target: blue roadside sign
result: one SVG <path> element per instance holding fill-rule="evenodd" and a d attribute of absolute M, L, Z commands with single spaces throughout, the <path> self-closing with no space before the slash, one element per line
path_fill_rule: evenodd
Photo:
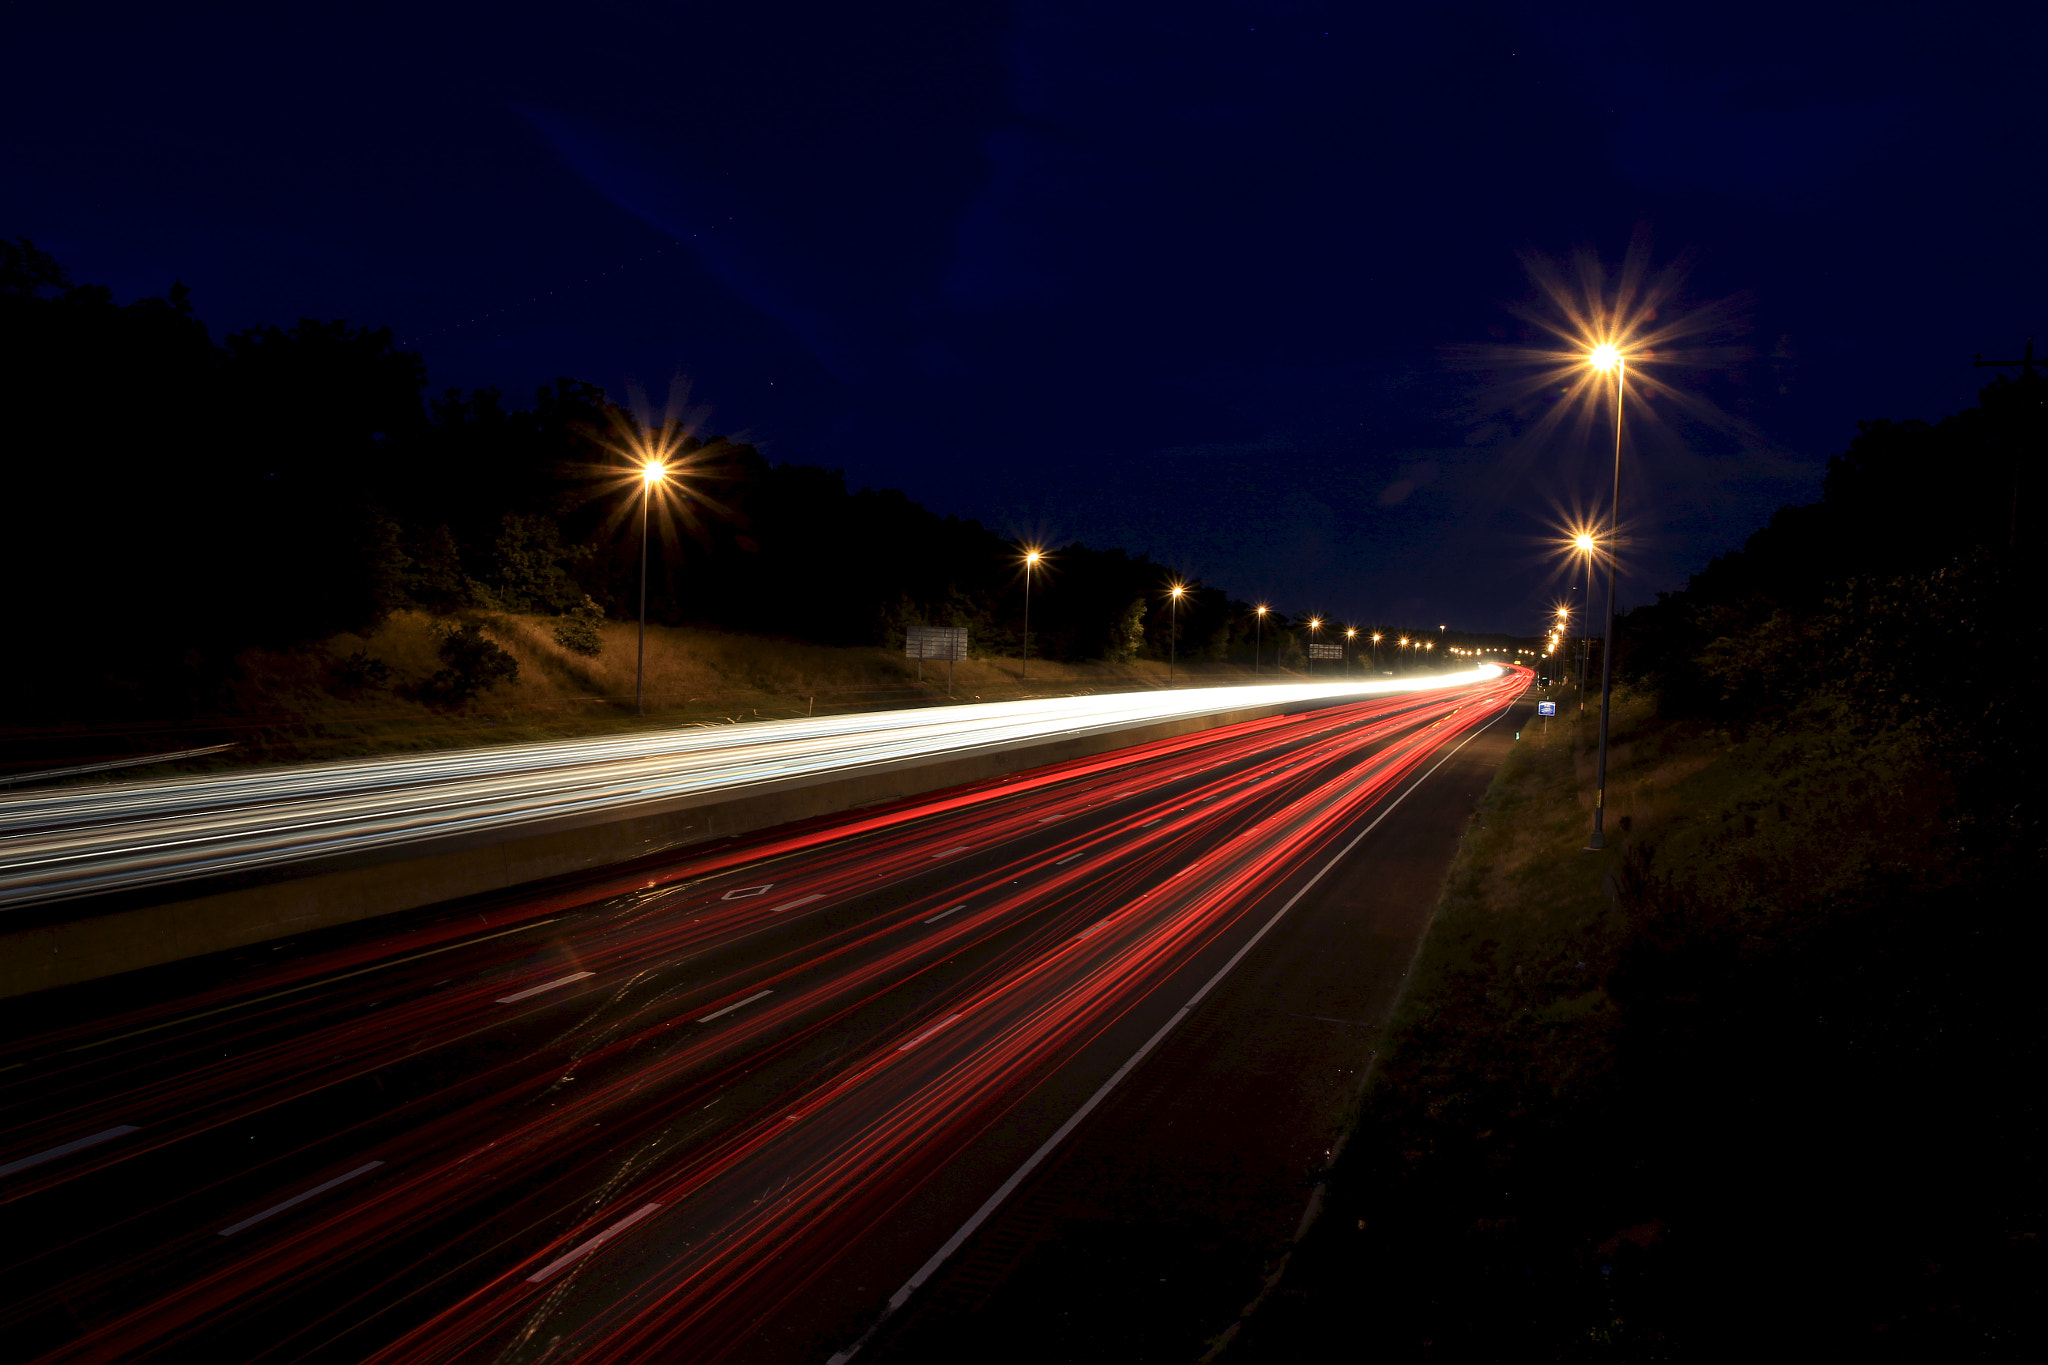
<path fill-rule="evenodd" d="M 1547 701 L 1538 703 L 1537 714 L 1543 717 L 1548 717 L 1556 715 L 1556 703 Z"/>

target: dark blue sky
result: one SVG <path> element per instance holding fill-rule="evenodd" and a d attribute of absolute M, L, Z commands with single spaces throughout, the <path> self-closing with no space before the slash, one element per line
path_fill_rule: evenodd
<path fill-rule="evenodd" d="M 0 235 L 24 235 L 125 299 L 184 280 L 216 333 L 307 315 L 386 325 L 426 356 L 435 386 L 497 384 L 519 399 L 559 373 L 660 398 L 679 371 L 716 428 L 1006 529 L 1123 545 L 1292 610 L 1527 631 L 1559 588 L 1539 546 L 1558 507 L 1591 506 L 1600 454 L 1563 434 L 1532 441 L 1530 419 L 1448 353 L 1519 335 L 1511 306 L 1532 296 L 1517 253 L 1620 255 L 1641 223 L 1657 263 L 1692 256 L 1674 308 L 1740 294 L 1738 350 L 1663 378 L 1718 407 L 1725 421 L 1646 423 L 1629 465 L 1630 600 L 1674 585 L 1785 502 L 1813 497 L 1821 467 L 1866 417 L 1937 417 L 1972 400 L 1972 353 L 2011 353 L 2044 321 L 2042 60 L 2048 29 L 2038 5 L 1371 5 L 1354 3 L 694 4 L 654 6 L 54 7 L 11 20 L 9 78 L 0 91 Z"/>

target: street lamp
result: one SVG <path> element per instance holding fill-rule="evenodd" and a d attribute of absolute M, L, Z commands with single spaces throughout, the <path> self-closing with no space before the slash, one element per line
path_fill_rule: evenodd
<path fill-rule="evenodd" d="M 1319 633 L 1322 623 L 1321 618 L 1313 618 L 1308 622 L 1312 637 L 1310 648 L 1308 652 L 1307 671 L 1309 676 L 1313 676 L 1314 647 L 1316 642 L 1314 636 Z"/>
<path fill-rule="evenodd" d="M 1028 679 L 1029 630 L 1029 608 L 1031 583 L 1033 572 L 1043 558 L 1043 552 L 1036 548 L 1027 548 L 1023 557 L 1025 575 L 1024 596 L 1024 614 L 1022 656 L 1020 662 L 1020 682 Z"/>
<path fill-rule="evenodd" d="M 1349 665 L 1350 659 L 1349 650 L 1358 633 L 1357 628 L 1346 628 L 1346 647 L 1345 670 L 1348 679 L 1349 673 Z"/>
<path fill-rule="evenodd" d="M 1626 360 L 1617 347 L 1609 343 L 1594 347 L 1586 359 L 1593 369 L 1600 372 L 1613 371 L 1615 378 L 1615 424 L 1613 494 L 1610 509 L 1606 552 L 1609 570 L 1603 646 L 1602 692 L 1599 722 L 1595 804 L 1588 852 L 1604 849 L 1604 792 L 1607 769 L 1614 637 L 1614 619 L 1618 581 L 1618 523 L 1625 388 Z M 1590 536 L 1580 538 L 1590 543 Z"/>
<path fill-rule="evenodd" d="M 1173 686 L 1175 674 L 1177 650 L 1177 607 L 1186 590 L 1184 584 L 1174 584 L 1169 589 L 1170 605 L 1170 619 L 1169 686 Z"/>
<path fill-rule="evenodd" d="M 1377 675 L 1377 647 L 1383 638 L 1382 633 L 1376 632 L 1371 635 L 1372 648 L 1373 670 Z"/>
<path fill-rule="evenodd" d="M 1255 646 L 1254 677 L 1259 673 L 1262 650 L 1262 634 L 1263 620 L 1269 610 L 1268 605 L 1258 605 L 1255 610 Z"/>
<path fill-rule="evenodd" d="M 639 618 L 636 660 L 636 715 L 644 717 L 644 655 L 647 594 L 649 505 L 654 487 L 664 481 L 668 472 L 666 464 L 658 459 L 647 459 L 640 471 L 642 490 L 642 515 L 641 519 L 642 545 L 639 602 Z"/>

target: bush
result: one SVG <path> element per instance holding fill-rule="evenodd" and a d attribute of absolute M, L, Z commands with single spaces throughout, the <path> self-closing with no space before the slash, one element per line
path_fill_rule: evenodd
<path fill-rule="evenodd" d="M 444 664 L 421 689 L 422 700 L 434 705 L 451 706 L 465 703 L 478 694 L 500 684 L 516 680 L 519 672 L 517 659 L 486 635 L 481 625 L 473 621 L 443 628 L 438 651 Z"/>
<path fill-rule="evenodd" d="M 593 658 L 602 652 L 603 644 L 601 625 L 605 618 L 603 608 L 586 594 L 580 605 L 573 607 L 556 621 L 553 632 L 557 644 L 568 651 Z"/>
<path fill-rule="evenodd" d="M 369 655 L 366 649 L 357 649 L 333 666 L 332 673 L 334 690 L 346 695 L 354 694 L 386 685 L 390 677 L 389 665 L 383 660 Z"/>
<path fill-rule="evenodd" d="M 1144 618 L 1147 606 L 1145 599 L 1139 598 L 1131 603 L 1109 632 L 1103 656 L 1109 663 L 1128 664 L 1137 658 L 1144 641 Z"/>

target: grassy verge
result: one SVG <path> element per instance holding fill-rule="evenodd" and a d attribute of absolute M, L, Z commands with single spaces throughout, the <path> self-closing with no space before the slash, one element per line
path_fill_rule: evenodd
<path fill-rule="evenodd" d="M 218 756 L 76 779 L 95 783 L 191 771 L 624 732 L 641 728 L 731 724 L 888 708 L 1164 687 L 1168 670 L 1164 662 L 1068 664 L 1034 658 L 1026 680 L 1015 658 L 978 657 L 954 665 L 950 696 L 944 663 L 917 663 L 882 649 L 835 647 L 700 628 L 650 626 L 646 639 L 644 720 L 633 714 L 637 636 L 633 623 L 606 622 L 598 656 L 573 654 L 554 640 L 552 619 L 495 613 L 476 616 L 492 642 L 516 658 L 519 675 L 456 706 L 429 705 L 420 689 L 441 665 L 434 618 L 401 610 L 370 636 L 342 635 L 301 650 L 243 653 L 215 714 L 158 720 L 133 717 L 96 724 L 39 727 L 31 723 L 0 726 L 0 775 L 134 754 L 176 751 L 230 742 L 236 747 Z M 1179 685 L 1216 685 L 1255 681 L 1244 666 L 1183 662 L 1176 671 Z M 1270 660 L 1260 682 L 1275 679 Z"/>
<path fill-rule="evenodd" d="M 1588 855 L 1590 724 L 1530 729 L 1500 771 L 1449 873 L 1434 924 L 1318 1220 L 1272 1295 L 1226 1353 L 1227 1363 L 1307 1360 L 1723 1360 L 1812 1350 L 1831 1358 L 2035 1359 L 2041 1343 L 2039 1028 L 2025 871 L 1964 865 L 1950 855 L 1942 780 L 1913 754 L 1815 733 L 1744 739 L 1659 721 L 1639 698 L 1618 709 L 1610 784 L 1610 851 Z"/>

